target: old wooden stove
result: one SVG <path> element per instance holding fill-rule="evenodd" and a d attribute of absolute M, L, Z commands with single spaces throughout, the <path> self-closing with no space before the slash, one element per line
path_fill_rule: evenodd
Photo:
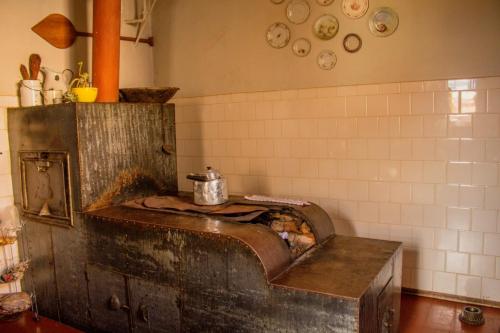
<path fill-rule="evenodd" d="M 267 212 L 254 222 L 227 221 L 214 215 L 184 214 L 133 208 L 120 205 L 126 200 L 156 194 L 176 193 L 174 106 L 153 104 L 100 104 L 96 103 L 10 109 L 8 117 L 15 199 L 27 223 L 26 238 L 33 265 L 22 286 L 28 290 L 36 290 L 40 313 L 90 331 L 103 332 L 394 332 L 398 330 L 401 283 L 401 266 L 402 252 L 400 243 L 335 235 L 333 225 L 325 212 L 315 204 L 304 207 L 266 203 Z M 316 244 L 298 256 L 265 220 L 281 214 L 292 217 L 309 227 Z M 233 201 L 248 205 L 253 203 L 234 197 Z M 50 213 L 40 214 L 44 205 Z"/>

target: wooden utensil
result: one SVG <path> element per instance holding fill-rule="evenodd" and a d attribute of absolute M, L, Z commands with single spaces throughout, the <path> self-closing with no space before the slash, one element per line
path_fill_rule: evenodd
<path fill-rule="evenodd" d="M 29 58 L 30 80 L 35 80 L 39 77 L 38 76 L 40 69 L 41 61 L 41 57 L 37 54 L 31 54 Z"/>
<path fill-rule="evenodd" d="M 29 80 L 30 78 L 28 71 L 28 70 L 25 65 L 21 64 L 20 66 L 20 70 L 23 80 Z"/>
<path fill-rule="evenodd" d="M 83 32 L 77 31 L 71 21 L 61 14 L 50 14 L 41 21 L 32 27 L 32 31 L 33 31 L 49 43 L 57 48 L 63 49 L 71 46 L 74 42 L 77 36 L 92 37 L 94 34 L 87 32 Z M 149 38 L 143 38 L 139 39 L 139 42 L 148 44 L 153 47 L 154 43 L 153 36 Z M 120 40 L 133 41 L 135 42 L 136 38 L 120 36 Z"/>

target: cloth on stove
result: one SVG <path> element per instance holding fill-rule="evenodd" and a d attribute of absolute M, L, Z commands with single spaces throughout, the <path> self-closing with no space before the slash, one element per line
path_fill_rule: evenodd
<path fill-rule="evenodd" d="M 254 219 L 263 213 L 270 210 L 266 207 L 255 205 L 248 205 L 230 202 L 219 205 L 209 206 L 202 206 L 194 204 L 191 198 L 187 197 L 171 196 L 154 196 L 150 197 L 137 199 L 125 202 L 122 205 L 133 208 L 167 212 L 170 213 L 181 213 L 191 215 L 208 215 L 215 216 L 222 219 L 231 221 L 248 222 Z"/>

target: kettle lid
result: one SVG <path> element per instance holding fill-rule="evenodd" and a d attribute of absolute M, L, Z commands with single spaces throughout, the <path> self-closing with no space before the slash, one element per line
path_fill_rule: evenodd
<path fill-rule="evenodd" d="M 217 170 L 212 168 L 211 166 L 206 166 L 206 171 L 198 173 L 192 173 L 187 176 L 188 179 L 196 180 L 201 181 L 209 181 L 219 179 L 223 178 L 222 177 L 221 173 Z"/>
<path fill-rule="evenodd" d="M 207 166 L 206 169 L 206 171 L 202 173 L 201 174 L 206 176 L 208 180 L 220 179 L 221 178 L 221 174 L 218 170 L 214 169 L 213 170 L 211 166 Z"/>

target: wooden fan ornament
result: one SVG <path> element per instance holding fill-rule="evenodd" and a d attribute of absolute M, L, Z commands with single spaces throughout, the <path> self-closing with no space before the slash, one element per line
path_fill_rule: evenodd
<path fill-rule="evenodd" d="M 83 32 L 77 31 L 71 21 L 63 15 L 59 14 L 50 14 L 30 29 L 44 39 L 50 44 L 57 48 L 63 49 L 70 47 L 78 36 L 87 37 L 92 37 L 94 34 L 87 32 Z M 143 38 L 139 39 L 139 42 L 148 44 L 153 47 L 154 43 L 153 36 L 148 38 Z M 121 41 L 122 40 L 135 42 L 137 38 L 131 37 L 120 36 Z"/>

